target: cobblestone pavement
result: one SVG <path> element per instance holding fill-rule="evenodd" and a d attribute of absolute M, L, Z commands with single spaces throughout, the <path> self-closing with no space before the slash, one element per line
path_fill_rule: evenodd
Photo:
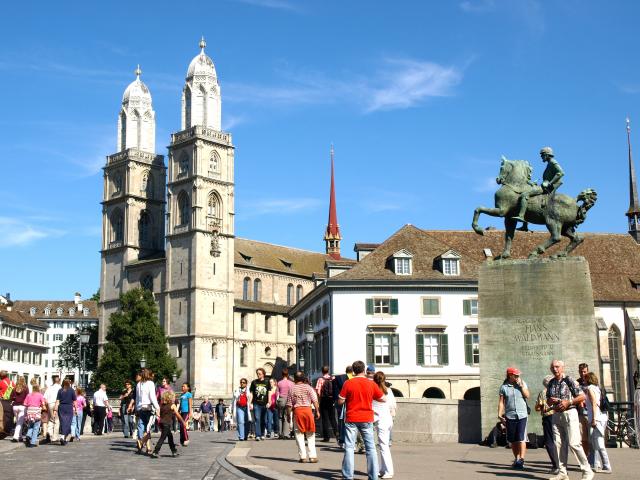
<path fill-rule="evenodd" d="M 158 459 L 135 455 L 134 439 L 123 439 L 120 434 L 98 437 L 91 435 L 86 436 L 79 442 L 70 443 L 64 447 L 59 445 L 45 445 L 30 449 L 20 445 L 11 444 L 7 439 L 0 441 L 0 461 L 3 466 L 0 476 L 2 480 L 21 480 L 26 477 L 53 480 L 62 479 L 67 480 L 99 478 L 101 480 L 162 480 L 166 479 L 197 480 L 236 480 L 247 477 L 226 463 L 225 457 L 235 444 L 233 437 L 224 433 L 210 432 L 190 432 L 190 444 L 186 447 L 178 447 L 179 457 L 173 458 L 167 444 L 163 445 Z M 154 434 L 153 443 L 159 436 Z"/>
<path fill-rule="evenodd" d="M 395 469 L 395 478 L 401 480 L 466 480 L 508 478 L 515 478 L 525 480 L 544 480 L 549 478 L 549 461 L 545 449 L 528 450 L 525 471 L 516 471 L 510 468 L 513 458 L 510 450 L 503 448 L 493 449 L 470 444 L 415 444 L 396 442 L 391 448 Z M 256 465 L 258 470 L 267 477 L 275 479 L 291 478 L 313 480 L 324 479 L 341 480 L 341 464 L 344 453 L 332 443 L 317 442 L 319 463 L 297 463 L 297 449 L 294 442 L 289 440 L 271 440 L 263 442 L 244 442 L 241 446 L 248 450 L 247 461 Z M 596 479 L 635 480 L 640 479 L 640 450 L 625 448 L 612 448 L 608 450 L 614 471 L 613 475 L 596 474 Z M 355 480 L 367 480 L 365 455 L 355 454 Z M 569 475 L 571 480 L 578 480 L 581 476 L 574 457 L 569 454 Z M 233 455 L 228 459 L 235 463 Z"/>

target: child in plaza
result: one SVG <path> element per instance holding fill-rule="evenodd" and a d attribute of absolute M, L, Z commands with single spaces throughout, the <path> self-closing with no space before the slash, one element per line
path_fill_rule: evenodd
<path fill-rule="evenodd" d="M 175 398 L 174 391 L 168 390 L 163 392 L 161 396 L 160 413 L 160 424 L 161 434 L 151 455 L 152 458 L 158 458 L 158 454 L 166 438 L 167 439 L 173 456 L 178 456 L 177 449 L 173 439 L 172 426 L 174 417 L 182 424 L 182 428 L 186 429 L 186 423 L 174 402 Z"/>

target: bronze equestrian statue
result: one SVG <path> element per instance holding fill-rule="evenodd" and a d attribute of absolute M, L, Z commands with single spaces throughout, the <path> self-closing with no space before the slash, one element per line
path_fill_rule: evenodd
<path fill-rule="evenodd" d="M 526 160 L 509 160 L 502 156 L 501 170 L 495 181 L 501 186 L 495 194 L 495 208 L 477 207 L 474 212 L 472 227 L 477 234 L 484 235 L 484 230 L 478 226 L 479 215 L 483 213 L 496 217 L 504 217 L 505 229 L 505 241 L 503 253 L 495 258 L 505 259 L 510 257 L 511 245 L 518 221 L 524 222 L 523 229 L 527 228 L 527 223 L 546 225 L 550 235 L 549 239 L 535 248 L 530 254 L 530 258 L 540 256 L 551 246 L 561 241 L 561 235 L 570 238 L 570 245 L 556 256 L 564 257 L 584 240 L 576 231 L 577 226 L 584 222 L 587 212 L 597 201 L 597 192 L 592 189 L 585 189 L 575 198 L 556 192 L 561 183 L 564 172 L 556 160 L 550 147 L 544 147 L 540 152 L 542 159 L 547 165 L 543 177 L 542 186 L 531 181 L 532 167 Z"/>

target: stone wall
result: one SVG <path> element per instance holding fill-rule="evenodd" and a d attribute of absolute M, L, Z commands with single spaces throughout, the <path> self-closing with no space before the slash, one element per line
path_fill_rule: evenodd
<path fill-rule="evenodd" d="M 480 406 L 480 402 L 471 400 L 425 399 L 395 398 L 398 405 L 393 430 L 393 442 L 439 443 L 444 442 L 457 443 L 477 443 L 482 440 Z"/>

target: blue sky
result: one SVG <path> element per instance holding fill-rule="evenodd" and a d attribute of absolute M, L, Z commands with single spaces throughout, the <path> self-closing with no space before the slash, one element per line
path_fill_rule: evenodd
<path fill-rule="evenodd" d="M 492 204 L 500 155 L 530 160 L 537 179 L 544 170 L 537 151 L 550 144 L 567 174 L 562 191 L 574 195 L 587 186 L 595 188 L 600 196 L 583 229 L 588 231 L 625 233 L 628 204 L 625 117 L 638 121 L 632 135 L 640 151 L 639 66 L 637 26 L 640 2 L 566 0 L 562 2 L 487 0 L 377 2 L 373 1 L 220 0 L 190 4 L 171 2 L 42 2 L 10 2 L 3 7 L 4 26 L 0 31 L 0 138 L 2 146 L 2 188 L 0 192 L 0 292 L 10 291 L 13 298 L 71 298 L 76 290 L 89 297 L 99 285 L 102 177 L 105 156 L 115 152 L 117 115 L 123 93 L 138 62 L 152 94 L 157 121 L 157 152 L 165 155 L 170 133 L 180 129 L 180 96 L 188 63 L 198 52 L 199 36 L 204 35 L 222 88 L 224 129 L 233 133 L 236 150 L 236 233 L 242 237 L 321 251 L 328 208 L 330 143 L 335 143 L 337 201 L 345 254 L 350 257 L 354 242 L 381 242 L 407 222 L 428 229 L 468 229 L 475 206 Z M 484 217 L 482 224 L 500 226 L 501 222 Z"/>

